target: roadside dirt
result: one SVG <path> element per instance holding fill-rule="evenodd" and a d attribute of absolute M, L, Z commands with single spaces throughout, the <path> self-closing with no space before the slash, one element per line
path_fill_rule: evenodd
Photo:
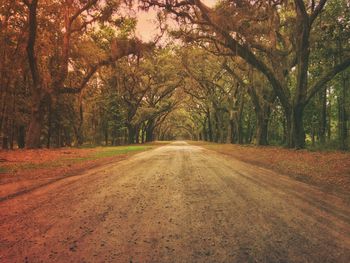
<path fill-rule="evenodd" d="M 126 160 L 90 170 L 81 175 L 68 178 L 0 203 L 0 262 L 342 262 L 347 263 L 350 259 L 350 204 L 343 199 L 314 187 L 268 170 L 251 165 L 184 142 L 179 142 L 138 154 Z"/>
<path fill-rule="evenodd" d="M 193 140 L 190 144 L 196 145 L 228 156 L 239 160 L 248 163 L 269 169 L 289 176 L 296 180 L 320 187 L 325 191 L 340 195 L 346 196 L 350 191 L 350 152 L 332 151 L 328 152 L 324 151 L 294 150 L 280 147 L 268 146 L 241 145 L 237 144 L 222 144 L 199 141 L 193 142 Z"/>

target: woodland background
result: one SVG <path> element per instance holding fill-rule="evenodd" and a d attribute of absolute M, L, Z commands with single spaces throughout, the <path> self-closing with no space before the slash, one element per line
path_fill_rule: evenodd
<path fill-rule="evenodd" d="M 149 142 L 155 140 L 188 139 L 227 143 L 266 145 L 282 145 L 291 148 L 336 149 L 347 150 L 349 145 L 350 100 L 349 96 L 350 74 L 350 4 L 347 0 L 311 1 L 296 0 L 220 1 L 211 9 L 198 0 L 178 1 L 150 0 L 130 3 L 117 0 L 76 0 L 54 1 L 25 0 L 21 1 L 2 0 L 0 7 L 0 135 L 2 149 L 128 144 Z M 137 7 L 146 10 L 156 8 L 158 12 L 159 34 L 151 42 L 144 43 L 134 35 L 138 16 L 128 14 L 125 9 Z"/>

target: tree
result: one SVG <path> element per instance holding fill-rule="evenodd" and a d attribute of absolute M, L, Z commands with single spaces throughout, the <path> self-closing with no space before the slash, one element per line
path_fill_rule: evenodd
<path fill-rule="evenodd" d="M 317 4 L 313 1 L 311 5 L 307 5 L 301 0 L 282 2 L 260 1 L 255 2 L 247 1 L 234 2 L 230 1 L 223 1 L 214 8 L 209 8 L 199 0 L 187 1 L 171 1 L 150 0 L 145 3 L 146 8 L 154 5 L 164 8 L 165 12 L 174 14 L 176 18 L 182 25 L 181 32 L 187 39 L 213 42 L 222 50 L 221 55 L 227 54 L 228 50 L 231 56 L 239 56 L 265 76 L 278 97 L 284 110 L 287 122 L 288 142 L 289 147 L 303 148 L 305 144 L 305 137 L 303 123 L 303 113 L 306 106 L 319 90 L 336 75 L 347 68 L 350 64 L 350 57 L 346 57 L 342 62 L 330 68 L 324 70 L 323 74 L 310 85 L 308 77 L 310 50 L 310 37 L 317 29 L 314 22 L 325 8 L 326 0 L 320 0 Z"/>
<path fill-rule="evenodd" d="M 66 81 L 69 74 L 69 67 L 73 42 L 78 43 L 89 25 L 98 22 L 107 21 L 111 19 L 118 6 L 112 1 L 105 4 L 98 0 L 78 1 L 67 0 L 57 6 L 57 3 L 53 2 L 46 3 L 44 7 L 44 11 L 48 11 L 52 8 L 58 8 L 62 11 L 52 18 L 57 22 L 57 25 L 49 28 L 45 28 L 43 23 L 38 25 L 37 16 L 38 0 L 32 1 L 23 0 L 28 8 L 28 14 L 29 34 L 27 48 L 27 53 L 32 79 L 32 102 L 31 119 L 27 133 L 26 144 L 26 148 L 38 148 L 41 144 L 40 140 L 46 106 L 54 108 L 60 94 L 67 93 L 77 93 L 81 91 L 100 67 L 108 65 L 119 59 L 132 53 L 140 53 L 142 43 L 137 40 L 117 39 L 112 43 L 109 54 L 105 54 L 96 62 L 89 64 L 85 74 L 78 85 L 72 88 L 66 86 Z M 36 48 L 38 27 L 47 34 L 52 35 L 54 48 L 53 54 L 47 54 L 47 50 L 43 51 Z M 39 65 L 39 62 L 44 62 L 44 65 Z M 83 15 L 89 12 L 89 16 Z M 49 56 L 49 60 L 44 58 Z"/>

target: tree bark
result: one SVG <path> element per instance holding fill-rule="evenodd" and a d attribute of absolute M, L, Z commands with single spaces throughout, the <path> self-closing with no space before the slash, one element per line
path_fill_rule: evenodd
<path fill-rule="evenodd" d="M 268 116 L 265 116 L 265 114 L 261 113 L 256 115 L 257 119 L 256 136 L 256 145 L 268 145 Z"/>
<path fill-rule="evenodd" d="M 325 89 L 321 92 L 320 96 L 321 110 L 319 126 L 319 137 L 320 143 L 324 144 L 325 143 L 325 139 L 327 123 L 327 89 Z"/>
<path fill-rule="evenodd" d="M 338 106 L 339 118 L 338 123 L 339 143 L 339 149 L 342 150 L 346 150 L 348 149 L 348 145 L 347 141 L 348 133 L 347 121 L 346 102 L 347 93 L 346 80 L 344 74 L 342 74 L 341 81 L 341 96 L 338 97 Z"/>
<path fill-rule="evenodd" d="M 154 141 L 154 120 L 152 119 L 153 120 L 149 120 L 146 126 L 146 142 L 150 142 Z"/>
<path fill-rule="evenodd" d="M 17 138 L 17 143 L 19 148 L 22 149 L 25 147 L 25 126 L 21 125 L 18 127 Z"/>
<path fill-rule="evenodd" d="M 32 108 L 31 112 L 31 116 L 26 138 L 26 142 L 25 144 L 27 149 L 40 148 L 41 146 L 41 136 L 43 117 L 43 112 L 38 105 L 34 105 Z"/>
<path fill-rule="evenodd" d="M 287 145 L 291 148 L 301 149 L 305 148 L 305 134 L 303 122 L 303 114 L 304 106 L 302 105 L 296 105 L 293 109 L 291 114 L 289 124 L 290 122 L 289 145 Z M 287 126 L 288 128 L 288 123 Z"/>
<path fill-rule="evenodd" d="M 32 2 L 27 4 L 29 11 L 28 19 L 29 27 L 29 33 L 27 47 L 27 55 L 32 77 L 33 92 L 32 99 L 32 105 L 30 121 L 27 134 L 26 142 L 25 144 L 27 148 L 38 148 L 42 145 L 40 140 L 44 114 L 43 101 L 42 88 L 40 84 L 40 78 L 35 51 L 35 46 L 37 31 L 37 6 L 38 0 L 32 0 Z"/>
<path fill-rule="evenodd" d="M 339 119 L 338 123 L 339 143 L 339 149 L 342 150 L 347 150 L 348 148 L 347 138 L 348 136 L 347 117 L 346 106 L 348 89 L 347 84 L 347 78 L 344 71 L 343 71 L 341 75 L 341 80 L 340 95 L 338 98 Z M 338 41 L 339 61 L 343 63 L 343 48 L 342 41 L 339 37 Z"/>
<path fill-rule="evenodd" d="M 135 142 L 135 127 L 133 125 L 129 124 L 128 126 L 127 124 L 128 134 L 128 144 L 134 144 Z"/>
<path fill-rule="evenodd" d="M 207 115 L 208 127 L 208 131 L 209 141 L 212 142 L 213 142 L 213 132 L 211 119 L 209 107 L 207 110 Z"/>
<path fill-rule="evenodd" d="M 48 123 L 47 140 L 47 148 L 50 148 L 51 144 L 52 128 L 52 108 L 50 104 L 48 107 Z"/>

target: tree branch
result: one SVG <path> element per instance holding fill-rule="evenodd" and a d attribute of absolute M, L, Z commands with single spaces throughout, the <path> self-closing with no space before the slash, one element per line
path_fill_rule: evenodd
<path fill-rule="evenodd" d="M 37 63 L 37 59 L 35 53 L 35 45 L 37 33 L 37 16 L 36 18 L 37 10 L 37 6 L 38 0 L 33 0 L 31 4 L 27 1 L 29 10 L 28 20 L 29 26 L 29 34 L 27 46 L 27 52 L 28 60 L 30 68 L 34 86 L 37 90 L 39 87 L 40 77 Z"/>
<path fill-rule="evenodd" d="M 209 9 L 199 0 L 193 0 L 202 13 L 204 19 L 207 20 L 217 33 L 219 33 L 227 42 L 226 46 L 234 52 L 235 52 L 242 58 L 251 65 L 257 69 L 267 77 L 276 93 L 280 99 L 282 105 L 286 108 L 290 108 L 289 98 L 288 100 L 289 95 L 288 90 L 284 89 L 280 82 L 275 76 L 272 70 L 262 61 L 247 47 L 240 45 L 237 40 L 236 40 L 226 31 L 219 26 L 212 22 L 208 11 Z M 297 1 L 303 1 L 301 0 L 294 0 Z"/>
<path fill-rule="evenodd" d="M 310 17 L 310 23 L 312 24 L 317 17 L 323 9 L 327 1 L 328 0 L 320 0 L 319 4 L 317 6 L 313 11 Z"/>
<path fill-rule="evenodd" d="M 71 16 L 69 20 L 70 24 L 72 24 L 77 17 L 85 11 L 89 9 L 91 7 L 96 4 L 98 0 L 92 0 L 90 1 L 89 1 L 81 8 L 75 12 L 73 16 Z"/>
<path fill-rule="evenodd" d="M 309 17 L 307 13 L 305 5 L 303 1 L 304 0 L 294 0 L 295 4 L 297 8 L 301 13 L 302 17 L 307 20 L 309 19 Z"/>
<path fill-rule="evenodd" d="M 308 95 L 304 103 L 305 103 L 305 105 L 309 102 L 318 91 L 324 87 L 326 83 L 330 81 L 334 76 L 348 68 L 350 65 L 350 57 L 346 57 L 343 62 L 337 65 L 327 72 L 320 77 L 310 88 L 309 94 Z"/>

